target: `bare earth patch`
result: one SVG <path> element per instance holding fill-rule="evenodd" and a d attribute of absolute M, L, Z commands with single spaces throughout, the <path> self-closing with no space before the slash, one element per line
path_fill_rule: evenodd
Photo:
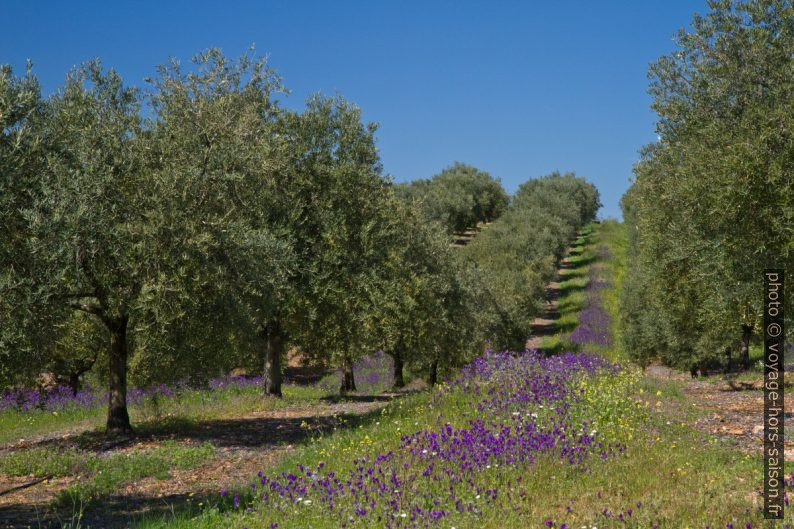
<path fill-rule="evenodd" d="M 685 397 L 684 401 L 665 400 L 661 411 L 677 421 L 685 422 L 716 437 L 735 441 L 740 449 L 747 453 L 758 454 L 763 451 L 763 394 L 760 390 L 763 386 L 761 380 L 741 383 L 730 381 L 716 383 L 692 378 L 689 374 L 662 366 L 654 365 L 647 368 L 645 372 L 647 377 L 665 381 L 675 380 L 681 384 L 682 391 Z M 785 455 L 787 459 L 794 457 L 794 440 L 789 433 L 791 429 L 787 428 L 785 440 Z M 787 401 L 785 415 L 787 424 L 792 417 L 791 406 Z"/>

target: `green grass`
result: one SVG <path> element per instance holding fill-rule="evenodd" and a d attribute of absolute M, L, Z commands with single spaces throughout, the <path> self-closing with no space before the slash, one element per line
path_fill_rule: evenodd
<path fill-rule="evenodd" d="M 20 412 L 12 410 L 0 411 L 0 444 L 2 444 L 60 431 L 81 431 L 87 429 L 100 427 L 105 418 L 106 410 L 104 407 L 90 410 L 71 410 L 64 412 L 50 412 L 40 411 Z"/>
<path fill-rule="evenodd" d="M 89 503 L 110 495 L 124 483 L 149 477 L 165 480 L 171 477 L 170 471 L 174 469 L 189 469 L 197 467 L 214 456 L 215 448 L 209 443 L 185 446 L 174 442 L 167 442 L 157 448 L 124 453 L 117 453 L 105 458 L 96 456 L 89 456 L 84 461 L 84 465 L 78 468 L 85 473 L 86 478 L 64 490 L 56 502 L 68 505 Z"/>
<path fill-rule="evenodd" d="M 665 380 L 654 378 L 643 378 L 639 386 L 642 392 L 649 394 L 656 395 L 679 401 L 685 400 L 685 396 L 683 392 L 681 382 L 676 380 Z"/>
<path fill-rule="evenodd" d="M 174 441 L 166 441 L 156 448 L 119 452 L 106 456 L 76 449 L 36 448 L 14 452 L 0 457 L 0 473 L 15 476 L 49 477 L 78 476 L 80 480 L 60 493 L 56 503 L 70 505 L 75 504 L 84 505 L 110 495 L 126 482 L 149 477 L 166 480 L 171 477 L 170 470 L 196 468 L 214 456 L 215 448 L 209 443 L 190 445 L 181 444 Z"/>
<path fill-rule="evenodd" d="M 558 300 L 558 306 L 559 316 L 554 325 L 556 332 L 563 333 L 568 333 L 574 330 L 579 323 L 577 314 L 583 306 L 585 301 L 585 297 L 584 290 L 587 285 L 587 276 L 580 276 L 570 277 L 574 274 L 564 274 L 565 279 L 559 283 L 561 294 Z"/>
<path fill-rule="evenodd" d="M 601 353 L 613 361 L 627 361 L 628 357 L 622 345 L 620 329 L 620 319 L 619 296 L 625 271 L 628 246 L 628 237 L 624 225 L 613 220 L 606 220 L 600 224 L 598 232 L 598 242 L 606 246 L 613 257 L 604 263 L 606 270 L 605 279 L 612 283 L 612 287 L 605 290 L 603 296 L 604 308 L 609 313 L 612 320 L 612 334 L 614 345 Z"/>
<path fill-rule="evenodd" d="M 62 451 L 45 448 L 35 448 L 33 449 L 14 452 L 0 457 L 0 473 L 15 476 L 31 475 L 35 477 L 45 477 L 50 476 L 57 477 L 75 474 L 84 461 L 85 456 L 76 450 L 66 450 Z"/>
<path fill-rule="evenodd" d="M 766 526 L 759 511 L 762 459 L 735 451 L 731 444 L 694 429 L 659 412 L 654 402 L 667 400 L 679 404 L 683 411 L 679 419 L 689 419 L 689 404 L 679 381 L 644 378 L 639 369 L 627 363 L 617 326 L 617 294 L 625 268 L 625 233 L 621 224 L 607 221 L 594 228 L 582 240 L 581 266 L 564 283 L 570 282 L 559 302 L 568 326 L 582 300 L 579 282 L 589 266 L 601 266 L 612 287 L 605 290 L 605 307 L 613 317 L 615 346 L 598 352 L 628 365 L 622 375 L 595 377 L 583 381 L 585 396 L 576 414 L 595 420 L 595 425 L 608 439 L 625 444 L 625 453 L 605 460 L 595 457 L 589 460 L 585 470 L 564 464 L 555 458 L 542 457 L 533 464 L 479 472 L 472 477 L 480 487 L 512 492 L 493 502 L 480 502 L 479 513 L 454 513 L 435 527 L 465 529 L 520 527 L 544 528 L 544 520 L 553 520 L 557 529 L 564 523 L 570 528 L 665 528 L 724 528 L 729 522 L 738 529 L 749 521 L 754 528 Z M 443 410 L 432 408 L 432 392 L 424 392 L 393 401 L 381 411 L 352 419 L 330 433 L 319 433 L 295 445 L 283 460 L 264 470 L 270 475 L 295 471 L 298 464 L 315 466 L 321 462 L 341 473 L 352 466 L 352 459 L 396 449 L 402 436 L 424 428 L 437 428 L 441 416 L 459 426 L 478 414 L 464 394 L 453 394 L 443 402 Z M 80 451 L 30 454 L 27 459 L 0 458 L 0 469 L 21 471 L 36 460 L 31 472 L 42 475 L 80 471 L 92 476 L 85 488 L 65 493 L 61 499 L 78 504 L 84 497 L 93 497 L 136 476 L 164 476 L 175 468 L 191 468 L 212 455 L 197 445 L 195 454 L 167 445 L 162 452 L 150 451 L 131 456 L 88 459 Z M 268 528 L 270 519 L 268 512 L 242 512 L 217 497 L 175 508 L 171 514 L 145 517 L 131 522 L 130 526 L 148 529 Z M 183 403 L 160 415 L 173 420 L 191 421 L 221 413 L 247 410 L 249 396 L 238 396 L 225 403 Z M 338 529 L 338 520 L 325 518 L 318 506 L 296 507 L 279 529 L 310 527 L 317 529 Z M 597 243 L 607 244 L 615 258 L 606 264 L 587 260 Z M 244 506 L 257 507 L 246 485 L 257 477 L 241 474 L 238 478 Z M 309 402 L 316 394 L 286 391 L 292 403 Z M 560 335 L 548 338 L 549 343 L 566 346 Z M 789 509 L 786 524 L 794 520 Z M 604 508 L 615 517 L 602 515 Z M 786 465 L 787 472 L 794 470 L 794 465 Z M 624 522 L 615 518 L 623 513 Z"/>
<path fill-rule="evenodd" d="M 541 343 L 541 348 L 548 354 L 554 354 L 567 351 L 577 351 L 579 347 L 567 340 L 567 336 L 579 325 L 578 314 L 585 304 L 585 291 L 588 281 L 587 275 L 590 266 L 594 259 L 593 242 L 597 235 L 592 226 L 587 226 L 572 246 L 573 252 L 567 259 L 572 264 L 572 268 L 562 269 L 559 282 L 560 294 L 558 301 L 558 317 L 552 325 L 555 334 L 544 337 Z"/>
<path fill-rule="evenodd" d="M 513 527 L 544 527 L 544 520 L 553 520 L 558 529 L 563 522 L 568 526 L 649 528 L 655 523 L 661 528 L 725 527 L 728 522 L 739 528 L 749 521 L 758 528 L 762 521 L 752 499 L 761 480 L 762 466 L 760 458 L 743 455 L 700 432 L 678 423 L 671 423 L 662 415 L 635 402 L 632 397 L 639 389 L 661 391 L 663 397 L 682 398 L 676 384 L 650 385 L 634 367 L 622 375 L 597 377 L 586 380 L 587 397 L 581 405 L 581 417 L 595 418 L 596 426 L 611 440 L 626 443 L 627 449 L 623 454 L 609 459 L 591 458 L 584 470 L 560 462 L 556 457 L 542 457 L 533 464 L 485 470 L 471 477 L 481 487 L 513 492 L 492 502 L 480 502 L 478 514 L 453 513 L 436 525 L 443 528 L 471 529 Z M 402 434 L 421 428 L 437 426 L 438 411 L 428 407 L 431 395 L 421 394 L 390 405 L 380 413 L 364 419 L 353 428 L 317 438 L 303 445 L 277 466 L 266 470 L 269 475 L 294 471 L 299 463 L 313 466 L 322 461 L 332 470 L 351 467 L 351 458 L 378 453 L 396 447 Z M 267 529 L 272 518 L 267 512 L 244 512 L 210 501 L 203 511 L 193 508 L 162 517 L 142 520 L 135 527 L 150 529 L 225 528 Z M 301 505 L 290 507 L 290 516 L 279 525 L 279 529 L 306 527 L 329 529 L 338 527 L 338 520 L 324 518 L 322 508 Z M 464 395 L 443 402 L 443 415 L 461 423 L 474 414 Z M 603 508 L 615 515 L 623 513 L 625 522 L 603 516 Z M 254 508 L 258 504 L 241 491 L 244 505 Z M 351 523 L 348 527 L 383 527 Z M 426 489 L 418 489 L 411 494 L 423 494 Z"/>
<path fill-rule="evenodd" d="M 55 413 L 42 411 L 24 413 L 8 410 L 0 413 L 0 443 L 49 434 L 56 436 L 72 435 L 74 448 L 42 446 L 8 452 L 0 457 L 0 473 L 13 476 L 55 477 L 76 476 L 79 481 L 60 493 L 55 503 L 82 506 L 106 497 L 124 483 L 148 477 L 168 480 L 172 469 L 196 468 L 214 456 L 215 450 L 211 444 L 188 445 L 166 440 L 156 448 L 145 450 L 131 450 L 104 456 L 91 450 L 104 441 L 105 407 L 87 410 L 77 408 Z M 229 387 L 216 391 L 188 390 L 174 397 L 147 399 L 139 405 L 130 407 L 131 418 L 137 432 L 144 435 L 161 435 L 194 430 L 204 421 L 229 417 L 240 417 L 250 413 L 279 409 L 291 406 L 310 406 L 327 393 L 315 387 L 284 385 L 284 398 L 265 397 L 257 386 Z"/>
<path fill-rule="evenodd" d="M 754 527 L 763 527 L 756 492 L 761 482 L 762 459 L 739 453 L 723 442 L 655 411 L 654 401 L 668 399 L 687 405 L 680 382 L 643 378 L 638 368 L 629 367 L 625 376 L 588 380 L 590 400 L 582 411 L 584 416 L 596 416 L 600 428 L 627 445 L 623 455 L 605 460 L 592 458 L 585 473 L 548 457 L 522 468 L 484 472 L 473 478 L 485 488 L 514 489 L 510 498 L 492 503 L 483 503 L 479 514 L 456 515 L 442 520 L 437 527 L 475 528 L 542 527 L 546 519 L 553 520 L 558 529 L 563 522 L 569 527 L 650 527 L 656 523 L 661 528 L 725 527 L 729 522 L 738 528 L 750 520 Z M 323 461 L 330 468 L 346 468 L 351 457 L 394 449 L 401 434 L 423 427 L 434 427 L 437 414 L 428 407 L 431 395 L 421 394 L 388 406 L 376 417 L 365 418 L 351 430 L 334 432 L 303 445 L 268 474 L 293 471 L 299 463 L 313 465 Z M 267 527 L 267 516 L 229 512 L 217 504 L 202 510 L 177 511 L 166 519 L 147 519 L 137 526 L 149 529 L 160 528 Z M 616 259 L 606 265 L 605 275 L 614 284 L 606 292 L 605 305 L 614 318 L 617 313 L 617 293 L 624 270 L 625 238 L 621 224 L 606 222 L 597 227 L 590 244 L 581 255 L 586 256 L 598 241 L 607 245 Z M 287 527 L 333 528 L 337 523 L 297 510 Z M 578 289 L 569 287 L 560 300 L 562 316 L 570 318 L 581 302 Z M 445 401 L 444 416 L 465 419 L 473 414 L 464 399 Z M 617 347 L 601 352 L 613 359 L 626 359 L 624 352 Z M 626 521 L 602 515 L 605 508 L 615 516 L 622 513 Z M 559 335 L 546 340 L 564 346 Z M 519 475 L 526 477 L 519 486 L 514 478 Z M 573 281 L 583 276 L 581 272 L 574 274 Z M 613 334 L 619 344 L 617 326 Z"/>
<path fill-rule="evenodd" d="M 272 410 L 298 405 L 307 405 L 327 395 L 326 391 L 317 387 L 285 384 L 283 388 L 284 398 L 264 397 L 260 388 L 255 386 L 233 387 L 212 391 L 197 389 L 191 389 L 172 397 L 147 398 L 140 405 L 128 407 L 133 427 L 140 431 L 150 432 L 169 424 L 193 424 L 203 421 L 232 416 L 240 416 L 254 412 Z M 25 412 L 6 410 L 0 412 L 0 444 L 55 433 L 79 433 L 87 430 L 103 432 L 106 415 L 106 406 L 91 409 L 75 408 L 59 412 L 51 412 L 40 410 Z"/>
<path fill-rule="evenodd" d="M 440 425 L 437 420 L 438 412 L 431 407 L 431 395 L 428 391 L 408 395 L 394 401 L 379 411 L 345 420 L 345 424 L 326 434 L 319 433 L 297 444 L 293 450 L 275 466 L 264 470 L 270 475 L 294 472 L 299 464 L 315 466 L 324 461 L 329 468 L 350 468 L 352 458 L 384 452 L 399 445 L 401 437 L 423 428 Z M 229 512 L 219 497 L 209 500 L 202 510 L 193 505 L 184 506 L 166 517 L 158 516 L 141 518 L 133 527 L 142 528 L 185 527 L 265 527 L 265 521 L 249 520 L 250 516 Z M 462 426 L 473 412 L 464 405 L 465 399 L 460 398 L 449 401 L 462 408 L 454 426 Z M 254 505 L 247 486 L 241 486 L 237 491 L 243 497 L 243 505 Z M 257 477 L 241 475 L 238 480 L 243 484 L 254 481 Z M 334 521 L 318 527 L 336 527 Z"/>

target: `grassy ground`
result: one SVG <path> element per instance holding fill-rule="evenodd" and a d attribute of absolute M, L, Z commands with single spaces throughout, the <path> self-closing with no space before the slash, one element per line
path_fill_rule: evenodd
<path fill-rule="evenodd" d="M 0 490 L 39 478 L 46 478 L 45 483 L 36 487 L 53 490 L 49 501 L 55 512 L 80 511 L 91 505 L 97 505 L 129 484 L 150 478 L 164 482 L 171 479 L 174 472 L 201 467 L 217 458 L 216 441 L 206 426 L 225 419 L 246 417 L 253 413 L 261 415 L 289 408 L 305 408 L 318 404 L 328 393 L 319 387 L 285 385 L 283 399 L 264 398 L 256 385 L 231 385 L 221 389 L 209 390 L 186 389 L 171 397 L 150 397 L 130 409 L 139 441 L 116 447 L 103 436 L 104 406 L 85 410 L 76 405 L 56 413 L 39 410 L 23 413 L 12 410 L 0 411 L 0 425 L 3 442 L 12 442 L 0 452 L 0 479 Z M 251 444 L 250 440 L 240 439 L 241 444 Z"/>
<path fill-rule="evenodd" d="M 273 410 L 316 400 L 327 395 L 327 391 L 319 387 L 291 385 L 284 385 L 284 399 L 263 398 L 260 389 L 255 386 L 227 387 L 220 391 L 190 389 L 180 392 L 175 397 L 148 397 L 139 405 L 129 407 L 131 421 L 139 431 L 148 432 L 166 422 L 196 423 L 201 421 L 265 410 Z M 54 433 L 77 432 L 88 430 L 102 431 L 107 412 L 105 406 L 86 409 L 79 406 L 74 406 L 62 411 L 49 411 L 39 410 L 20 412 L 12 409 L 0 411 L 0 445 L 16 442 Z"/>
<path fill-rule="evenodd" d="M 478 505 L 474 512 L 451 512 L 434 525 L 447 528 L 534 527 L 654 527 L 687 528 L 761 527 L 765 524 L 759 509 L 763 502 L 759 494 L 763 466 L 760 458 L 725 447 L 721 440 L 688 426 L 686 413 L 674 418 L 660 411 L 662 402 L 669 400 L 683 402 L 687 398 L 679 381 L 644 378 L 640 370 L 627 364 L 620 376 L 594 376 L 581 382 L 586 396 L 573 413 L 587 418 L 609 441 L 625 443 L 625 452 L 615 457 L 590 459 L 584 467 L 566 465 L 554 456 L 542 457 L 531 464 L 518 464 L 483 470 L 471 477 L 482 490 L 500 490 L 498 498 L 469 498 Z M 355 464 L 351 459 L 399 449 L 401 435 L 421 429 L 438 427 L 439 417 L 456 418 L 462 424 L 474 415 L 471 397 L 460 393 L 435 405 L 432 394 L 419 394 L 387 406 L 379 416 L 367 418 L 351 429 L 315 438 L 300 447 L 278 465 L 264 470 L 267 475 L 295 472 L 299 465 L 314 467 L 321 464 L 340 473 Z M 312 503 L 283 504 L 279 513 L 267 509 L 246 489 L 240 489 L 241 505 L 237 508 L 227 499 L 218 498 L 201 511 L 177 512 L 166 518 L 147 520 L 139 525 L 146 528 L 273 527 L 273 519 L 278 519 L 278 528 L 292 527 L 337 528 L 340 520 L 323 516 L 322 510 Z M 580 240 L 581 253 L 571 260 L 579 265 L 568 271 L 561 287 L 559 330 L 564 332 L 576 325 L 575 312 L 581 307 L 586 267 L 598 264 L 595 251 L 597 243 L 606 245 L 614 259 L 600 264 L 612 287 L 605 291 L 604 305 L 614 318 L 617 313 L 617 289 L 622 278 L 626 236 L 618 223 L 604 222 Z M 610 359 L 622 360 L 626 357 L 618 346 L 593 348 Z M 344 523 L 349 527 L 384 527 L 386 522 L 362 522 L 352 518 Z M 429 482 L 410 492 L 414 495 L 426 494 L 437 485 Z M 613 327 L 615 343 L 620 343 L 617 327 Z M 786 514 L 786 523 L 792 523 L 792 515 Z M 568 345 L 557 335 L 557 344 Z"/>
<path fill-rule="evenodd" d="M 606 221 L 582 233 L 560 285 L 558 332 L 545 343 L 558 351 L 574 348 L 565 338 L 578 324 L 577 314 L 583 306 L 588 275 L 592 267 L 613 286 L 603 290 L 603 305 L 612 317 L 613 346 L 593 346 L 585 348 L 625 366 L 619 374 L 601 374 L 575 380 L 575 388 L 582 396 L 569 411 L 571 424 L 591 427 L 605 443 L 617 443 L 625 447 L 619 454 L 603 458 L 594 455 L 578 466 L 563 461 L 554 452 L 542 454 L 533 462 L 495 464 L 470 472 L 469 485 L 481 493 L 463 498 L 471 508 L 460 511 L 444 502 L 445 486 L 459 487 L 461 483 L 416 479 L 405 497 L 434 499 L 440 504 L 427 506 L 446 513 L 430 527 L 457 528 L 545 527 L 718 528 L 770 525 L 762 521 L 760 489 L 763 465 L 759 456 L 740 452 L 717 436 L 690 426 L 699 415 L 682 380 L 645 377 L 639 369 L 625 362 L 617 325 L 617 294 L 623 274 L 626 240 L 622 225 Z M 435 431 L 447 424 L 462 429 L 472 420 L 496 421 L 499 417 L 478 411 L 476 394 L 442 389 L 443 399 L 437 390 L 405 396 L 374 412 L 339 419 L 339 428 L 310 430 L 276 458 L 261 467 L 264 476 L 285 476 L 321 466 L 344 477 L 361 465 L 361 458 L 401 450 L 402 437 L 421 430 Z M 0 473 L 12 476 L 80 476 L 55 499 L 73 510 L 70 527 L 84 526 L 79 513 L 86 501 L 99 501 L 133 481 L 143 479 L 166 480 L 176 472 L 191 469 L 201 473 L 202 465 L 218 457 L 219 447 L 209 442 L 165 441 L 108 454 L 83 449 L 81 442 L 89 446 L 98 437 L 90 432 L 78 437 L 76 445 L 43 445 L 0 455 Z M 307 496 L 295 501 L 263 502 L 257 471 L 250 466 L 228 471 L 226 482 L 240 484 L 222 495 L 220 490 L 129 521 L 124 525 L 146 529 L 199 528 L 267 528 L 412 527 L 396 518 L 388 521 L 354 517 L 343 521 L 323 509 L 319 498 Z M 320 403 L 323 389 L 287 386 L 284 400 L 264 400 L 255 386 L 207 393 L 193 390 L 174 398 L 147 401 L 131 410 L 133 420 L 144 434 L 194 429 L 209 421 Z M 0 414 L 0 443 L 89 427 L 100 430 L 105 410 L 72 410 L 59 413 Z M 546 413 L 535 405 L 512 413 Z M 605 246 L 611 258 L 605 260 L 598 246 Z M 788 513 L 786 524 L 794 520 Z"/>
<path fill-rule="evenodd" d="M 105 457 L 73 449 L 59 450 L 47 448 L 35 448 L 27 451 L 15 452 L 0 459 L 0 472 L 11 476 L 54 477 L 80 477 L 79 481 L 60 492 L 55 499 L 56 503 L 67 506 L 84 505 L 108 496 L 119 489 L 122 484 L 142 478 L 153 477 L 161 480 L 170 479 L 172 469 L 195 469 L 215 454 L 215 447 L 208 443 L 186 446 L 171 440 L 154 448 L 114 454 Z"/>

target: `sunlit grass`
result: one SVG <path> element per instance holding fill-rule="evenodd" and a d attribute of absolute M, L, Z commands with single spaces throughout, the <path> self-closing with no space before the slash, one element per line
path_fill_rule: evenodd
<path fill-rule="evenodd" d="M 650 386 L 637 369 L 630 369 L 618 376 L 599 376 L 582 381 L 585 397 L 572 413 L 595 422 L 593 426 L 609 439 L 627 444 L 625 452 L 615 457 L 588 459 L 583 467 L 571 466 L 550 455 L 541 456 L 535 463 L 484 469 L 471 477 L 480 488 L 499 490 L 496 500 L 477 499 L 478 513 L 451 513 L 435 526 L 463 528 L 544 527 L 547 519 L 557 528 L 600 527 L 665 528 L 746 526 L 761 527 L 757 487 L 763 470 L 760 458 L 737 453 L 717 440 L 681 424 L 668 421 L 664 416 L 632 398 L 639 391 L 654 390 L 653 398 L 681 398 L 676 384 Z M 274 468 L 265 470 L 270 475 L 295 472 L 299 464 L 314 466 L 323 461 L 325 468 L 340 469 L 349 468 L 353 457 L 368 456 L 398 447 L 400 436 L 417 429 L 438 426 L 438 416 L 462 419 L 473 416 L 464 394 L 444 403 L 441 409 L 431 409 L 432 395 L 422 394 L 391 404 L 379 414 L 368 418 L 349 430 L 335 432 L 308 442 Z M 266 511 L 244 512 L 219 502 L 201 511 L 178 512 L 163 519 L 144 520 L 138 527 L 199 528 L 222 527 L 270 528 L 272 516 Z M 298 527 L 339 528 L 337 519 L 324 518 L 317 506 L 300 504 L 294 506 L 289 517 L 279 522 L 279 529 Z M 246 488 L 240 488 L 244 505 L 256 509 L 259 502 L 245 495 Z M 383 523 L 349 523 L 348 527 L 384 527 Z M 415 496 L 434 490 L 432 482 L 429 489 L 411 490 Z"/>
<path fill-rule="evenodd" d="M 763 466 L 760 458 L 735 451 L 731 444 L 681 423 L 699 414 L 688 405 L 681 381 L 644 378 L 640 369 L 628 363 L 620 345 L 617 317 L 617 294 L 624 271 L 625 235 L 622 225 L 606 221 L 591 232 L 576 262 L 581 263 L 563 281 L 566 287 L 559 301 L 563 326 L 577 325 L 576 313 L 581 309 L 588 267 L 597 265 L 611 286 L 602 290 L 604 306 L 612 317 L 614 346 L 588 346 L 584 348 L 625 364 L 622 373 L 589 377 L 576 381 L 582 397 L 570 412 L 574 422 L 585 421 L 607 441 L 624 444 L 625 452 L 607 458 L 591 457 L 581 466 L 570 465 L 547 453 L 533 463 L 482 469 L 470 476 L 478 488 L 500 491 L 496 498 L 468 498 L 477 505 L 477 512 L 451 512 L 433 526 L 458 529 L 525 527 L 588 528 L 683 528 L 763 526 L 759 491 Z M 342 474 L 354 465 L 354 459 L 399 449 L 402 437 L 420 430 L 435 430 L 448 421 L 455 427 L 465 427 L 470 419 L 482 418 L 465 391 L 450 392 L 439 402 L 435 390 L 397 399 L 378 412 L 352 419 L 331 431 L 310 435 L 273 466 L 262 470 L 268 475 L 296 472 L 300 465 L 315 467 L 321 464 Z M 270 529 L 273 517 L 251 493 L 248 484 L 259 481 L 256 475 L 231 476 L 242 484 L 226 498 L 209 498 L 202 507 L 193 504 L 175 509 L 173 513 L 130 522 L 137 528 L 229 528 Z M 183 417 L 187 420 L 201 420 L 229 413 L 245 413 L 249 408 L 310 403 L 321 396 L 319 390 L 288 386 L 285 400 L 269 404 L 256 390 L 204 401 L 168 402 L 157 412 L 149 408 L 136 411 L 147 425 L 145 417 Z M 279 520 L 278 529 L 299 528 L 338 529 L 340 520 L 328 517 L 316 503 L 290 505 L 287 517 Z M 120 465 L 110 475 L 166 475 L 183 457 L 193 464 L 203 456 L 189 457 L 171 453 L 157 455 L 166 464 L 152 463 L 153 454 L 143 454 L 133 468 Z M 62 472 L 74 465 L 74 453 L 64 453 L 62 458 L 49 461 L 44 453 L 38 474 L 47 470 Z M 409 493 L 417 498 L 429 493 L 442 498 L 443 490 L 435 483 L 420 484 Z M 543 341 L 557 351 L 572 350 L 562 332 Z M 613 259 L 606 261 L 588 261 L 598 243 L 608 246 Z M 681 405 L 681 415 L 674 421 L 659 410 L 665 401 Z M 385 522 L 352 520 L 346 522 L 348 527 L 386 527 Z M 230 498 L 239 493 L 241 505 L 236 509 Z M 4 463 L 22 468 L 25 460 Z M 541 412 L 538 408 L 529 407 L 521 412 Z M 794 519 L 787 513 L 786 524 Z"/>
<path fill-rule="evenodd" d="M 326 390 L 317 387 L 286 384 L 283 388 L 284 398 L 265 397 L 260 387 L 253 385 L 226 388 L 219 390 L 189 389 L 178 393 L 172 397 L 148 397 L 139 405 L 130 406 L 129 411 L 133 427 L 147 429 L 153 424 L 176 420 L 192 422 L 216 419 L 228 416 L 240 416 L 248 413 L 278 409 L 285 407 L 310 403 L 329 394 Z M 22 412 L 11 409 L 0 411 L 0 443 L 6 443 L 57 432 L 78 433 L 87 430 L 102 430 L 106 416 L 106 406 L 86 409 L 75 407 L 62 411 L 35 410 Z"/>

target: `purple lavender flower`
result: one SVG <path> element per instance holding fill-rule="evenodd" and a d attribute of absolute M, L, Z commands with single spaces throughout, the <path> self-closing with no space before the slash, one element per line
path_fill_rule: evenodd
<path fill-rule="evenodd" d="M 495 502 L 503 492 L 496 488 L 481 491 L 470 478 L 472 473 L 487 471 L 497 465 L 506 467 L 534 461 L 538 454 L 549 453 L 572 465 L 578 465 L 591 455 L 607 457 L 620 453 L 621 445 L 608 445 L 579 428 L 571 428 L 568 411 L 581 396 L 572 383 L 578 376 L 617 372 L 620 368 L 597 355 L 565 353 L 550 358 L 533 353 L 518 354 L 489 351 L 461 371 L 460 375 L 433 395 L 431 406 L 443 410 L 442 402 L 454 392 L 463 392 L 473 400 L 472 408 L 481 412 L 482 418 L 471 419 L 468 424 L 456 426 L 439 421 L 440 426 L 404 435 L 398 449 L 384 453 L 353 458 L 350 468 L 331 470 L 322 462 L 313 468 L 304 464 L 296 465 L 296 473 L 285 472 L 275 476 L 262 476 L 256 488 L 262 487 L 261 501 L 271 508 L 284 501 L 321 506 L 345 524 L 352 525 L 357 518 L 365 518 L 375 523 L 379 520 L 395 520 L 393 527 L 425 527 L 435 523 L 450 512 L 477 512 L 477 502 Z M 450 487 L 449 497 L 433 494 L 415 498 L 402 492 L 415 489 L 423 483 L 442 482 Z M 532 414 L 514 411 L 545 408 L 542 425 Z M 381 360 L 366 358 L 361 360 L 365 367 Z M 469 491 L 455 490 L 456 486 L 469 487 Z"/>

